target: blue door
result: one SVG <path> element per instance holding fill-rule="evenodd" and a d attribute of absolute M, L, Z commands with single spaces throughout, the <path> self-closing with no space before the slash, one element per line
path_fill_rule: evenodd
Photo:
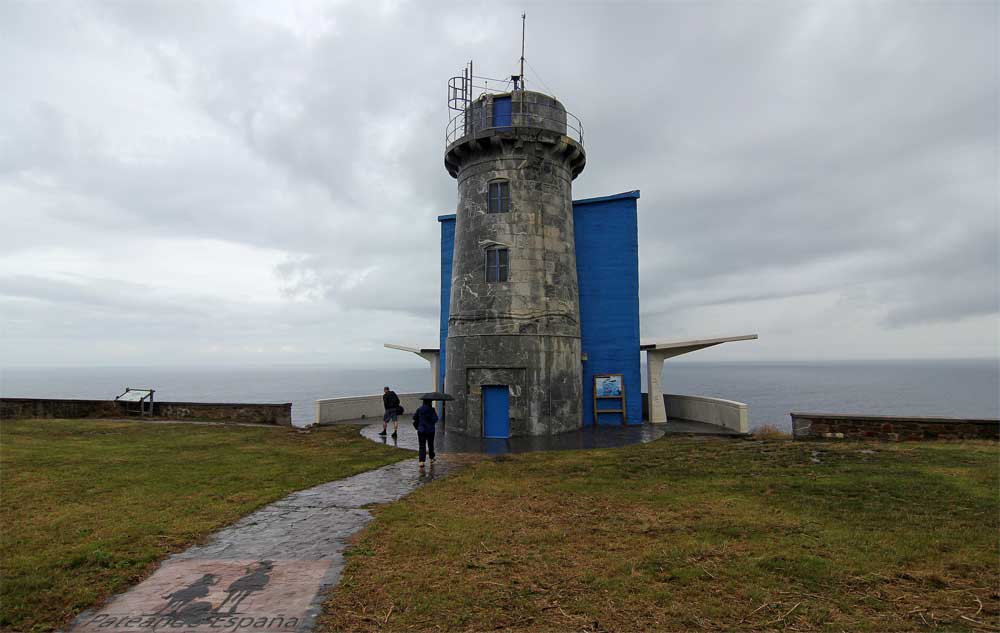
<path fill-rule="evenodd" d="M 484 438 L 508 438 L 510 434 L 509 429 L 510 425 L 509 418 L 509 386 L 482 386 L 483 402 Z"/>
<path fill-rule="evenodd" d="M 501 98 L 494 98 L 493 103 L 493 127 L 498 128 L 504 128 L 512 126 L 512 102 L 510 97 L 503 97 Z"/>

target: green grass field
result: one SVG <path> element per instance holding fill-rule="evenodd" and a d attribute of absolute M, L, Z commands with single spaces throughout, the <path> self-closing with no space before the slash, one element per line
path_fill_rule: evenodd
<path fill-rule="evenodd" d="M 31 420 L 3 422 L 0 430 L 0 628 L 15 631 L 45 631 L 63 625 L 81 611 L 141 580 L 169 553 L 179 551 L 208 534 L 293 491 L 388 464 L 409 455 L 359 437 L 357 427 L 335 427 L 305 434 L 286 428 L 206 426 L 186 424 L 150 424 L 110 421 Z"/>
<path fill-rule="evenodd" d="M 774 441 L 661 440 L 651 444 L 612 450 L 531 454 L 481 462 L 377 511 L 378 519 L 360 534 L 339 587 L 330 595 L 320 631 L 428 630 L 607 631 L 790 630 L 807 631 L 1000 631 L 1000 531 L 1000 448 L 994 443 L 859 444 Z"/>

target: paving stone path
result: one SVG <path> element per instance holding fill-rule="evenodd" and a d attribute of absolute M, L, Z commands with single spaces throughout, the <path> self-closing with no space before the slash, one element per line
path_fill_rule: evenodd
<path fill-rule="evenodd" d="M 193 547 L 166 560 L 151 577 L 96 610 L 81 615 L 68 630 L 76 632 L 207 631 L 228 633 L 236 630 L 251 633 L 312 630 L 326 591 L 338 582 L 343 566 L 347 539 L 374 518 L 364 507 L 398 500 L 422 484 L 455 470 L 459 461 L 439 458 L 437 465 L 422 472 L 411 459 L 292 494 L 253 513 L 212 536 L 205 545 Z"/>

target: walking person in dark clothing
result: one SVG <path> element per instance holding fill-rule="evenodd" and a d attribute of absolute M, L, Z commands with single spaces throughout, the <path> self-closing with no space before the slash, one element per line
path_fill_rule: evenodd
<path fill-rule="evenodd" d="M 383 418 L 383 430 L 378 434 L 385 437 L 388 423 L 390 420 L 394 425 L 391 437 L 396 439 L 398 430 L 398 420 L 400 401 L 396 393 L 387 386 L 384 386 L 383 403 L 385 411 Z"/>
<path fill-rule="evenodd" d="M 413 415 L 413 419 L 418 435 L 418 451 L 419 467 L 424 469 L 425 463 L 425 456 L 429 456 L 432 467 L 435 460 L 434 440 L 435 434 L 435 425 L 438 421 L 438 417 L 435 410 L 431 405 L 431 400 L 423 400 L 423 404 L 417 409 Z"/>

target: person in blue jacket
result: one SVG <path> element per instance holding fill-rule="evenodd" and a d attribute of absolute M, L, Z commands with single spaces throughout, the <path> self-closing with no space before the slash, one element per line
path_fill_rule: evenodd
<path fill-rule="evenodd" d="M 418 439 L 418 449 L 419 468 L 425 467 L 425 456 L 429 456 L 432 465 L 434 464 L 435 458 L 434 444 L 435 430 L 435 425 L 438 420 L 436 412 L 432 406 L 430 400 L 423 400 L 423 404 L 414 412 L 413 417 L 414 425 L 417 431 Z"/>

